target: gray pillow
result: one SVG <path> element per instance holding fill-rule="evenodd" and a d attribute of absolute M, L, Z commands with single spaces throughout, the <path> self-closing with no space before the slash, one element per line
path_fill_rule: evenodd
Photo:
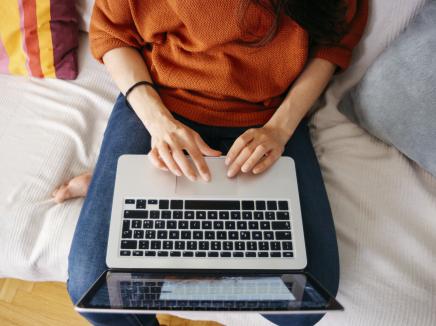
<path fill-rule="evenodd" d="M 436 177 L 436 1 L 430 1 L 423 9 L 416 19 L 398 39 L 383 53 L 369 69 L 360 83 L 346 95 L 339 105 L 339 109 L 350 119 L 363 127 L 370 133 L 389 144 L 393 145 Z"/>

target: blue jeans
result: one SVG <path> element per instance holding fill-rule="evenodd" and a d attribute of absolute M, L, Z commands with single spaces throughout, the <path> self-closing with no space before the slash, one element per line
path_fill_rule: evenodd
<path fill-rule="evenodd" d="M 107 126 L 95 171 L 79 219 L 75 232 L 69 257 L 69 269 L 68 290 L 72 301 L 76 302 L 107 267 L 105 261 L 113 192 L 118 157 L 124 154 L 145 154 L 151 149 L 151 136 L 133 111 L 125 104 L 124 97 L 120 96 L 117 100 Z M 310 138 L 306 120 L 303 120 L 286 145 L 283 155 L 291 157 L 295 160 L 307 250 L 308 261 L 307 270 L 313 275 L 333 294 L 337 293 L 339 278 L 339 258 L 335 230 L 328 200 L 318 163 Z M 248 128 L 238 127 L 218 127 L 202 125 L 174 114 L 175 118 L 198 132 L 211 147 L 227 153 L 236 138 Z M 158 325 L 155 315 L 138 315 L 89 313 L 82 315 L 95 325 Z M 279 325 L 313 325 L 324 315 L 290 315 L 286 316 L 264 315 L 267 319 Z"/>

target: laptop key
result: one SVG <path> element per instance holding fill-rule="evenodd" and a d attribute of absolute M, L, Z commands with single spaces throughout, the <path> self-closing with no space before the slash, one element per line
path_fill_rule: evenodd
<path fill-rule="evenodd" d="M 209 250 L 209 242 L 205 241 L 200 241 L 199 244 L 199 249 L 202 250 Z"/>
<path fill-rule="evenodd" d="M 256 210 L 264 210 L 266 209 L 266 205 L 265 201 L 257 201 L 255 202 L 256 204 Z"/>
<path fill-rule="evenodd" d="M 206 219 L 206 212 L 204 211 L 197 211 L 196 214 L 196 219 Z"/>
<path fill-rule="evenodd" d="M 236 228 L 236 223 L 233 221 L 226 221 L 225 224 L 225 228 L 228 230 L 235 230 Z"/>
<path fill-rule="evenodd" d="M 171 200 L 170 203 L 170 208 L 173 209 L 183 209 L 183 200 Z"/>
<path fill-rule="evenodd" d="M 136 208 L 139 209 L 145 209 L 146 207 L 146 200 L 140 199 L 138 199 L 136 203 Z"/>
<path fill-rule="evenodd" d="M 120 256 L 130 256 L 131 254 L 130 250 L 121 250 L 120 252 Z"/>
<path fill-rule="evenodd" d="M 241 231 L 240 234 L 240 239 L 243 240 L 249 240 L 251 239 L 250 232 L 246 231 Z"/>
<path fill-rule="evenodd" d="M 283 250 L 291 250 L 289 251 L 293 250 L 293 246 L 292 242 L 282 242 L 282 246 Z"/>
<path fill-rule="evenodd" d="M 151 210 L 153 211 L 150 211 L 150 218 L 153 219 L 158 219 L 160 216 L 160 211 L 155 210 Z"/>
<path fill-rule="evenodd" d="M 270 252 L 270 257 L 281 257 L 281 253 L 279 252 Z"/>
<path fill-rule="evenodd" d="M 139 241 L 139 249 L 149 249 L 149 241 L 144 240 L 140 240 L 142 241 Z"/>
<path fill-rule="evenodd" d="M 224 231 L 217 231 L 216 236 L 217 234 L 217 239 L 222 240 L 226 240 L 227 238 L 227 233 Z"/>
<path fill-rule="evenodd" d="M 151 245 L 150 248 L 153 249 L 161 249 L 161 242 L 159 241 L 151 241 Z"/>
<path fill-rule="evenodd" d="M 158 200 L 154 199 L 149 199 L 148 202 L 148 204 L 154 205 L 158 204 Z"/>
<path fill-rule="evenodd" d="M 184 251 L 183 253 L 183 257 L 193 257 L 194 255 L 192 251 Z"/>
<path fill-rule="evenodd" d="M 185 242 L 183 241 L 175 241 L 175 249 L 178 250 L 184 250 L 185 248 Z"/>
<path fill-rule="evenodd" d="M 123 231 L 126 231 L 130 230 L 130 220 L 123 220 Z"/>
<path fill-rule="evenodd" d="M 234 220 L 239 220 L 241 219 L 241 215 L 239 211 L 232 211 L 231 214 L 231 219 Z"/>
<path fill-rule="evenodd" d="M 163 257 L 164 256 L 168 256 L 168 252 L 166 251 L 158 251 L 157 256 Z"/>
<path fill-rule="evenodd" d="M 159 203 L 159 209 L 168 209 L 169 207 L 169 200 L 160 200 Z"/>
<path fill-rule="evenodd" d="M 143 228 L 145 229 L 149 229 L 153 228 L 153 221 L 151 220 L 144 220 L 143 224 Z"/>
<path fill-rule="evenodd" d="M 254 212 L 254 220 L 263 220 L 264 218 L 264 213 L 262 212 Z"/>
<path fill-rule="evenodd" d="M 180 233 L 181 232 L 177 231 L 171 230 L 173 231 L 169 231 L 169 239 L 179 239 Z"/>
<path fill-rule="evenodd" d="M 239 239 L 239 235 L 237 231 L 230 231 L 228 234 L 228 238 L 231 240 L 237 240 Z"/>
<path fill-rule="evenodd" d="M 137 240 L 122 240 L 121 243 L 121 249 L 136 249 L 137 247 Z"/>
<path fill-rule="evenodd" d="M 265 230 L 269 230 L 270 228 L 270 222 L 268 221 L 264 221 L 260 222 L 260 229 Z"/>
<path fill-rule="evenodd" d="M 220 255 L 220 257 L 231 257 L 231 252 L 221 252 Z"/>
<path fill-rule="evenodd" d="M 269 253 L 267 252 L 258 252 L 258 257 L 268 257 L 269 255 Z"/>
<path fill-rule="evenodd" d="M 211 229 L 212 227 L 212 222 L 210 221 L 202 221 L 201 226 L 201 228 L 205 230 L 207 229 Z"/>
<path fill-rule="evenodd" d="M 194 211 L 185 211 L 184 214 L 184 218 L 187 219 L 194 219 Z"/>
<path fill-rule="evenodd" d="M 177 221 L 172 220 L 168 220 L 170 221 L 167 221 L 166 226 L 167 229 L 176 229 L 177 227 Z"/>
<path fill-rule="evenodd" d="M 205 239 L 210 240 L 214 240 L 215 238 L 215 232 L 213 231 L 205 231 Z"/>
<path fill-rule="evenodd" d="M 200 229 L 200 221 L 190 221 L 190 229 Z"/>
<path fill-rule="evenodd" d="M 235 250 L 241 251 L 245 250 L 245 242 L 240 241 L 236 241 L 235 244 Z"/>
<path fill-rule="evenodd" d="M 141 211 L 129 210 L 125 210 L 124 213 L 124 218 L 129 218 L 142 219 L 146 219 L 148 216 L 148 211 Z"/>
<path fill-rule="evenodd" d="M 197 251 L 195 254 L 196 257 L 206 257 L 206 252 L 202 251 Z"/>
<path fill-rule="evenodd" d="M 291 232 L 287 231 L 285 232 L 277 231 L 276 230 L 275 235 L 276 240 L 291 240 L 292 238 Z"/>
<path fill-rule="evenodd" d="M 171 257 L 179 257 L 181 256 L 181 252 L 179 251 L 171 251 L 170 254 Z"/>
<path fill-rule="evenodd" d="M 242 201 L 242 210 L 254 210 L 254 201 Z"/>
<path fill-rule="evenodd" d="M 173 211 L 173 219 L 182 219 L 183 217 L 183 211 Z"/>
<path fill-rule="evenodd" d="M 144 254 L 144 256 L 156 256 L 156 252 L 154 251 L 145 251 Z"/>
<path fill-rule="evenodd" d="M 191 231 L 182 231 L 181 234 L 181 239 L 187 240 L 191 239 Z"/>
<path fill-rule="evenodd" d="M 269 246 L 268 242 L 264 241 L 262 241 L 258 243 L 259 249 L 261 251 L 267 251 L 269 250 Z"/>
<path fill-rule="evenodd" d="M 218 217 L 218 215 L 217 211 L 208 211 L 207 216 L 208 219 L 217 219 Z"/>
<path fill-rule="evenodd" d="M 245 257 L 256 257 L 256 252 L 246 252 L 245 255 Z"/>
<path fill-rule="evenodd" d="M 247 224 L 249 225 L 249 229 L 251 230 L 255 230 L 259 229 L 259 223 L 256 221 L 251 221 Z"/>
<path fill-rule="evenodd" d="M 133 256 L 143 256 L 143 251 L 139 250 L 135 250 L 134 252 L 133 250 Z"/>
<path fill-rule="evenodd" d="M 280 201 L 278 202 L 279 210 L 285 210 L 285 211 L 289 210 L 288 203 L 287 201 Z"/>
<path fill-rule="evenodd" d="M 208 253 L 208 257 L 218 257 L 219 255 L 219 253 L 217 252 L 209 251 Z"/>
<path fill-rule="evenodd" d="M 125 199 L 125 204 L 135 204 L 135 199 Z"/>
<path fill-rule="evenodd" d="M 239 221 L 238 220 L 237 225 L 238 230 L 247 230 L 247 222 L 243 221 Z"/>
<path fill-rule="evenodd" d="M 230 251 L 234 250 L 233 249 L 233 242 L 228 241 L 224 241 L 223 244 L 223 250 Z"/>
<path fill-rule="evenodd" d="M 271 229 L 274 230 L 290 230 L 291 228 L 290 222 L 271 222 Z"/>
<path fill-rule="evenodd" d="M 245 220 L 252 220 L 252 212 L 250 211 L 245 211 L 243 212 L 242 213 L 242 219 Z"/>
<path fill-rule="evenodd" d="M 197 242 L 195 241 L 188 241 L 187 244 L 187 249 L 190 250 L 197 250 Z"/>
<path fill-rule="evenodd" d="M 204 239 L 203 238 L 203 231 L 194 231 L 193 234 L 193 239 L 200 240 Z"/>
<path fill-rule="evenodd" d="M 164 219 L 171 219 L 171 211 L 167 210 L 163 210 L 161 213 L 161 218 Z"/>
<path fill-rule="evenodd" d="M 142 224 L 142 221 L 140 220 L 132 220 L 132 228 L 137 228 L 135 229 L 141 228 Z"/>
<path fill-rule="evenodd" d="M 277 220 L 285 220 L 289 221 L 290 218 L 289 213 L 290 212 L 277 212 Z"/>
<path fill-rule="evenodd" d="M 255 240 L 262 240 L 262 232 L 258 231 L 254 231 L 253 233 L 252 231 L 252 239 Z"/>
<path fill-rule="evenodd" d="M 212 241 L 211 244 L 211 249 L 214 250 L 219 250 L 217 251 L 221 250 L 221 242 L 217 241 Z"/>
<path fill-rule="evenodd" d="M 257 243 L 253 241 L 249 241 L 248 243 L 247 241 L 247 250 L 257 250 Z"/>
<path fill-rule="evenodd" d="M 287 252 L 283 252 L 282 255 L 283 253 L 283 257 L 294 257 L 293 252 L 291 251 Z"/>
<path fill-rule="evenodd" d="M 171 241 L 163 241 L 162 246 L 163 244 L 163 249 L 169 250 L 173 249 L 173 242 Z"/>
<path fill-rule="evenodd" d="M 145 238 L 148 239 L 155 239 L 156 237 L 156 231 L 154 230 L 146 230 L 145 234 Z"/>
<path fill-rule="evenodd" d="M 242 252 L 233 252 L 233 257 L 243 257 L 244 255 L 244 253 Z"/>
<path fill-rule="evenodd" d="M 128 239 L 132 238 L 132 231 L 130 230 L 126 230 L 128 231 L 123 231 L 122 234 L 122 238 L 124 239 Z"/>
<path fill-rule="evenodd" d="M 158 229 L 165 229 L 165 221 L 163 220 L 158 220 L 156 221 L 155 222 L 155 228 Z"/>
<path fill-rule="evenodd" d="M 267 231 L 263 232 L 264 234 L 264 239 L 267 240 L 273 240 L 274 238 L 274 233 L 271 231 Z"/>
<path fill-rule="evenodd" d="M 267 201 L 267 209 L 270 210 L 277 210 L 277 202 L 275 201 Z"/>
<path fill-rule="evenodd" d="M 224 229 L 224 223 L 221 221 L 216 221 L 214 222 L 213 223 L 213 228 L 216 229 Z"/>
<path fill-rule="evenodd" d="M 143 239 L 144 237 L 144 230 L 135 230 L 134 233 L 134 238 L 137 239 Z"/>
<path fill-rule="evenodd" d="M 178 224 L 178 228 L 181 229 L 188 229 L 189 226 L 188 221 L 179 221 Z"/>
<path fill-rule="evenodd" d="M 228 220 L 229 218 L 229 212 L 227 211 L 220 211 L 219 214 L 219 219 L 222 220 Z"/>
<path fill-rule="evenodd" d="M 164 230 L 159 230 L 157 233 L 157 238 L 160 239 L 167 239 L 168 237 L 168 231 Z"/>
<path fill-rule="evenodd" d="M 280 251 L 281 249 L 280 242 L 276 241 L 272 241 L 271 243 L 270 241 L 270 250 L 275 251 Z"/>
<path fill-rule="evenodd" d="M 268 220 L 275 220 L 275 212 L 274 212 L 269 211 L 265 212 L 265 219 Z"/>

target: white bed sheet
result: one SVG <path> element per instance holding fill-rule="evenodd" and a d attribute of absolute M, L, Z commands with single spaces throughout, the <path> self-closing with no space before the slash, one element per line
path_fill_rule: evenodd
<path fill-rule="evenodd" d="M 312 123 L 312 135 L 323 173 L 337 228 L 341 263 L 341 281 L 338 299 L 345 305 L 346 312 L 328 314 L 319 325 L 436 325 L 436 180 L 392 148 L 381 143 L 347 120 L 337 111 L 336 105 L 343 92 L 357 82 L 374 59 L 407 23 L 425 0 L 403 1 L 393 8 L 392 1 L 377 1 L 372 8 L 387 11 L 396 18 L 390 26 L 390 32 L 382 39 L 375 33 L 384 19 L 373 19 L 366 37 L 356 53 L 356 63 L 344 74 L 336 79 L 327 92 L 322 108 L 314 117 Z M 82 200 L 74 200 L 63 205 L 55 205 L 49 196 L 55 186 L 70 177 L 92 168 L 95 162 L 103 131 L 117 92 L 104 69 L 91 58 L 87 46 L 86 34 L 81 34 L 80 71 L 78 81 L 42 80 L 5 76 L 0 76 L 0 154 L 0 242 L 0 277 L 14 277 L 31 280 L 52 280 L 65 281 L 67 273 L 67 256 Z M 259 315 L 210 314 L 210 318 L 226 325 L 271 325 Z M 186 314 L 189 318 L 196 319 L 194 314 Z"/>

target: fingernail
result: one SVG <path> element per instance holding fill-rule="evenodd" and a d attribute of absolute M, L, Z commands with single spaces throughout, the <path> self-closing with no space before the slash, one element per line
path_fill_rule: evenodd
<path fill-rule="evenodd" d="M 227 175 L 228 177 L 232 177 L 233 175 L 233 171 L 228 171 Z"/>
<path fill-rule="evenodd" d="M 206 174 L 205 177 L 205 181 L 208 182 L 209 182 L 211 178 L 210 174 Z"/>

